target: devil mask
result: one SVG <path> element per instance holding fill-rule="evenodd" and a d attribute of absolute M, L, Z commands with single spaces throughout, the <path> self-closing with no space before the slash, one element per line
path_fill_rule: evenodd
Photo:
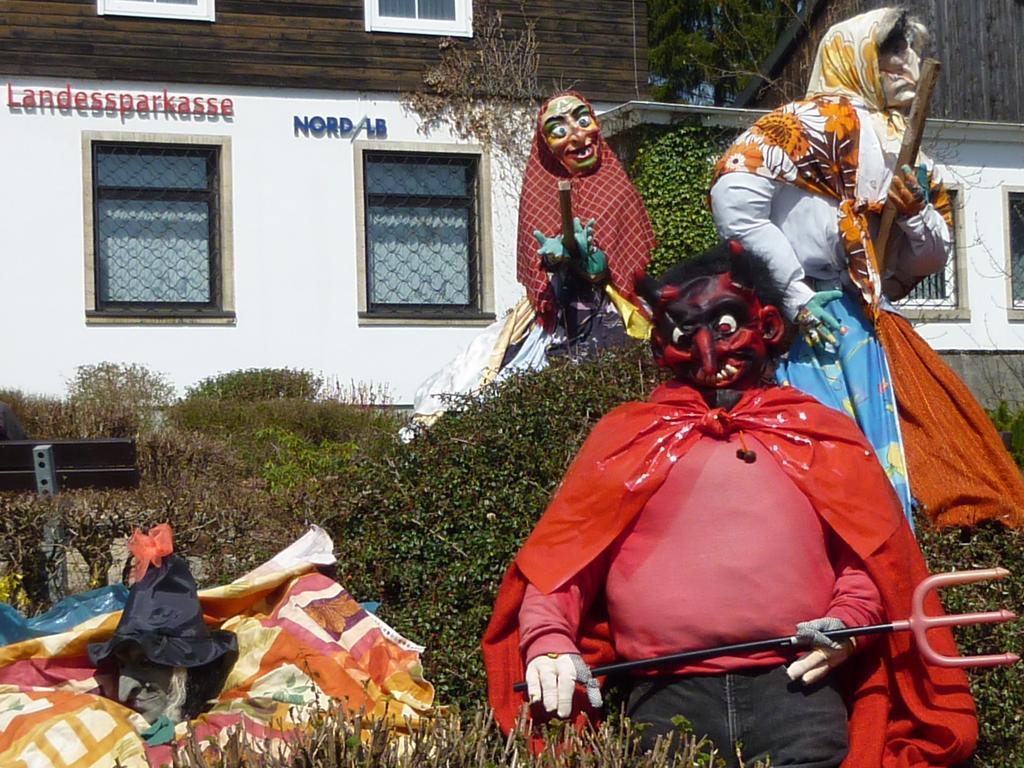
<path fill-rule="evenodd" d="M 770 361 L 781 351 L 785 327 L 778 305 L 782 297 L 766 266 L 735 243 L 721 245 L 670 270 L 658 281 L 643 277 L 637 284 L 637 291 L 651 307 L 654 324 L 651 339 L 655 357 L 659 365 L 670 369 L 679 381 L 702 390 L 751 388 L 758 385 L 767 374 Z"/>

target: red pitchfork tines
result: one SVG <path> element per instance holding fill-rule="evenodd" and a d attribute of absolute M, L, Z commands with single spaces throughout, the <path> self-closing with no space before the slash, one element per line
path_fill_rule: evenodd
<path fill-rule="evenodd" d="M 1009 653 L 956 657 L 945 656 L 936 652 L 929 644 L 927 632 L 930 628 L 944 626 L 963 626 L 977 624 L 992 624 L 1008 622 L 1017 617 L 1012 611 L 1004 610 L 937 616 L 930 616 L 925 611 L 925 602 L 928 592 L 945 586 L 1003 579 L 1011 574 L 1004 567 L 935 574 L 925 579 L 916 587 L 912 599 L 912 609 L 910 618 L 892 622 L 893 631 L 909 631 L 913 634 L 918 651 L 932 664 L 947 667 L 984 667 L 1014 664 L 1021 659 L 1017 654 Z"/>

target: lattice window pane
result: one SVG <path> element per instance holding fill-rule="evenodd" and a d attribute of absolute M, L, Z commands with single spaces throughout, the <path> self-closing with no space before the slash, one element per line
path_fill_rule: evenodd
<path fill-rule="evenodd" d="M 470 222 L 466 210 L 419 207 L 397 210 L 371 206 L 367 217 L 368 237 L 371 247 L 369 257 L 373 265 L 370 284 L 370 302 L 378 304 L 468 305 L 471 299 L 467 261 L 469 245 Z"/>
<path fill-rule="evenodd" d="M 959 226 L 958 189 L 947 189 L 951 204 L 953 220 L 952 235 L 953 241 L 952 254 L 943 270 L 928 276 L 916 285 L 909 295 L 900 302 L 901 306 L 909 308 L 954 308 L 958 306 L 957 265 L 960 249 L 957 237 Z"/>
<path fill-rule="evenodd" d="M 456 16 L 455 9 L 455 0 L 418 0 L 419 17 L 425 19 L 455 20 Z"/>
<path fill-rule="evenodd" d="M 217 148 L 103 143 L 94 147 L 94 212 L 97 309 L 106 310 L 216 309 L 219 301 L 216 290 L 219 258 L 216 239 L 218 211 L 217 174 L 219 156 Z"/>
<path fill-rule="evenodd" d="M 160 189 L 192 189 L 205 190 L 208 186 L 206 157 L 175 155 L 163 156 L 155 154 L 117 152 L 101 154 L 97 159 L 97 182 L 100 186 Z"/>
<path fill-rule="evenodd" d="M 1024 307 L 1024 193 L 1009 193 L 1009 224 L 1011 263 L 1011 279 L 1013 303 L 1015 307 Z"/>
<path fill-rule="evenodd" d="M 105 201 L 100 204 L 97 224 L 99 232 L 99 297 L 103 302 L 145 302 L 210 303 L 209 214 L 206 205 L 201 203 L 144 201 Z"/>
<path fill-rule="evenodd" d="M 429 312 L 473 311 L 478 309 L 476 219 L 477 159 L 469 156 L 423 155 L 387 152 L 367 152 L 365 158 L 367 283 L 368 309 L 372 312 L 424 311 Z"/>
<path fill-rule="evenodd" d="M 379 11 L 382 16 L 409 18 L 416 18 L 416 0 L 379 0 Z"/>
<path fill-rule="evenodd" d="M 438 197 L 439 196 L 456 196 L 467 197 L 470 193 L 465 164 L 445 165 L 435 162 L 418 164 L 414 162 L 381 160 L 374 159 L 366 168 L 367 190 L 373 195 Z"/>

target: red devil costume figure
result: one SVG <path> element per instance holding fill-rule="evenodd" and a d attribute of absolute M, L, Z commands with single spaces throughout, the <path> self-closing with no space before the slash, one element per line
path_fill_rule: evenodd
<path fill-rule="evenodd" d="M 541 520 L 507 571 L 483 644 L 491 702 L 503 727 L 510 728 L 525 701 L 511 686 L 525 677 L 535 717 L 590 712 L 601 705 L 600 690 L 589 669 L 608 661 L 637 659 L 794 633 L 812 645 L 802 656 L 776 650 L 722 656 L 635 676 L 626 708 L 634 721 L 649 723 L 645 741 L 676 731 L 672 718 L 681 714 L 714 742 L 732 766 L 770 757 L 773 765 L 825 768 L 929 768 L 958 765 L 973 753 L 978 728 L 965 673 L 925 662 L 907 634 L 835 643 L 824 632 L 910 615 L 912 589 L 928 572 L 893 489 L 854 422 L 796 390 L 770 384 L 771 361 L 783 346 L 782 286 L 774 285 L 768 267 L 735 245 L 724 245 L 668 271 L 660 284 L 645 278 L 637 287 L 653 311 L 655 356 L 677 379 L 655 390 L 649 401 L 624 404 L 604 417 L 589 436 Z M 956 654 L 953 636 L 943 629 L 931 638 L 941 653 Z"/>

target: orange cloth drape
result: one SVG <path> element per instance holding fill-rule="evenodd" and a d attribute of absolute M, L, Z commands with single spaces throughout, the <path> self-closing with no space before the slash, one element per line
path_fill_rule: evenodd
<path fill-rule="evenodd" d="M 877 328 L 887 355 L 896 395 L 912 490 L 933 522 L 941 526 L 972 525 L 985 520 L 996 520 L 1010 527 L 1024 527 L 1024 477 L 1004 447 L 988 416 L 960 379 L 903 317 L 883 311 L 877 321 Z"/>

